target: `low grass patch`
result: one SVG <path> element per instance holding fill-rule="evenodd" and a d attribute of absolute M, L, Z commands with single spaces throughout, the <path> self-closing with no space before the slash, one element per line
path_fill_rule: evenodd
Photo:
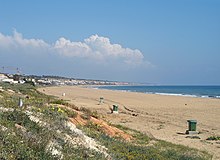
<path fill-rule="evenodd" d="M 219 141 L 220 140 L 220 136 L 211 136 L 206 139 L 207 140 L 212 140 Z"/>
<path fill-rule="evenodd" d="M 144 145 L 148 144 L 150 140 L 153 140 L 147 136 L 147 135 L 136 130 L 131 129 L 127 127 L 120 125 L 112 125 L 120 129 L 126 133 L 131 134 L 134 139 L 133 143 L 140 145 Z"/>
<path fill-rule="evenodd" d="M 199 150 L 189 148 L 181 145 L 177 145 L 167 142 L 153 139 L 150 138 L 146 135 L 140 132 L 124 127 L 120 125 L 114 125 L 127 133 L 131 134 L 134 138 L 135 139 L 130 142 L 128 142 L 120 138 L 114 138 L 110 137 L 103 132 L 101 131 L 99 126 L 92 123 L 87 124 L 89 125 L 83 126 L 79 126 L 79 128 L 83 130 L 88 136 L 92 137 L 108 148 L 109 153 L 112 157 L 114 159 L 120 159 L 131 160 L 136 159 L 151 160 L 168 160 L 166 159 L 173 160 L 205 160 L 213 158 L 208 154 L 209 153 L 198 151 Z M 149 145 L 152 140 L 153 140 L 155 144 Z"/>
<path fill-rule="evenodd" d="M 67 118 L 75 118 L 77 115 L 77 113 L 72 110 L 64 108 L 65 107 L 61 107 L 52 105 L 53 106 L 48 106 L 41 109 L 40 112 L 46 114 L 44 115 L 48 116 L 52 118 L 54 118 L 61 117 L 59 118 L 63 119 L 67 120 Z"/>
<path fill-rule="evenodd" d="M 88 120 L 89 119 L 91 118 L 89 117 L 93 117 L 99 119 L 100 117 L 100 116 L 97 111 L 93 111 L 87 108 L 83 107 L 82 108 L 81 106 L 80 111 L 83 112 L 83 117 L 81 118 L 84 118 Z"/>
<path fill-rule="evenodd" d="M 0 114 L 1 119 L 1 123 L 3 123 L 5 127 L 6 126 L 15 126 L 15 124 L 16 124 L 20 125 L 24 127 L 29 131 L 29 130 L 36 133 L 39 133 L 42 128 L 36 123 L 30 120 L 28 116 L 23 112 L 21 110 L 17 110 L 15 109 L 14 111 L 10 112 L 11 111 L 7 112 L 4 112 Z"/>
<path fill-rule="evenodd" d="M 53 100 L 49 103 L 55 104 L 64 105 L 68 105 L 67 101 L 62 99 L 55 99 L 57 100 Z"/>
<path fill-rule="evenodd" d="M 15 110 L 11 112 L 10 111 L 1 113 L 0 116 L 0 125 L 5 127 L 7 129 L 5 130 L 0 130 L 0 158 L 3 159 L 54 159 L 54 158 L 50 153 L 46 152 L 45 148 L 45 144 L 49 143 L 47 138 L 45 138 L 49 135 L 53 135 L 48 131 L 50 130 L 45 130 L 45 128 L 40 127 L 38 124 L 30 120 L 28 116 L 26 114 L 19 110 Z M 20 125 L 23 128 L 25 128 L 25 131 L 21 131 L 21 130 L 16 128 L 15 126 L 16 124 Z"/>

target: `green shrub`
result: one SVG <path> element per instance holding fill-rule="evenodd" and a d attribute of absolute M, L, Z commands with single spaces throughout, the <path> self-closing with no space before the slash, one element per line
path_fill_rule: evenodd
<path fill-rule="evenodd" d="M 73 111 L 73 110 L 65 108 L 62 108 L 63 112 L 65 112 L 69 118 L 75 118 L 77 116 L 77 112 Z"/>
<path fill-rule="evenodd" d="M 92 111 L 87 108 L 83 107 L 82 108 L 81 106 L 80 111 L 89 115 L 93 114 L 92 113 Z"/>
<path fill-rule="evenodd" d="M 82 118 L 86 119 L 90 119 L 90 117 L 93 117 L 99 119 L 97 118 L 101 118 L 100 117 L 97 111 L 91 111 L 90 109 L 83 107 L 82 108 L 81 106 L 80 111 L 84 113 L 82 117 Z"/>
<path fill-rule="evenodd" d="M 42 114 L 43 113 L 45 118 L 48 119 L 55 121 L 59 121 L 62 122 L 66 120 L 67 120 L 67 114 L 62 109 L 58 107 L 50 106 L 51 107 L 46 107 L 42 110 Z"/>
<path fill-rule="evenodd" d="M 61 99 L 56 99 L 58 100 L 54 100 L 49 103 L 55 104 L 64 105 L 68 105 L 68 104 L 65 100 Z"/>
<path fill-rule="evenodd" d="M 215 141 L 220 140 L 220 136 L 213 136 L 209 137 L 205 140 L 217 140 Z"/>
<path fill-rule="evenodd" d="M 85 113 L 84 113 L 80 115 L 81 118 L 85 120 L 90 120 L 91 116 L 89 114 Z"/>

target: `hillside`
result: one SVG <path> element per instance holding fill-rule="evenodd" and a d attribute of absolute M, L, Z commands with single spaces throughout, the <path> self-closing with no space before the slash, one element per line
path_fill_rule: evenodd
<path fill-rule="evenodd" d="M 4 83 L 0 83 L 0 159 L 85 159 L 156 159 L 161 160 L 168 159 L 175 160 L 179 159 L 186 160 L 200 160 L 211 159 L 211 155 L 194 149 L 151 138 L 142 133 L 125 127 L 112 125 L 102 120 L 100 115 L 85 108 L 80 108 L 61 99 L 43 94 L 38 92 L 35 87 L 27 84 L 16 84 L 12 85 Z M 23 102 L 22 107 L 18 106 L 19 98 L 21 98 Z"/>

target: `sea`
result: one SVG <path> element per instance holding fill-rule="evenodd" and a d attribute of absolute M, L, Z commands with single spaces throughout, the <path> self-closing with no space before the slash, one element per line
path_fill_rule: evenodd
<path fill-rule="evenodd" d="M 115 90 L 131 92 L 138 92 L 150 94 L 168 95 L 181 96 L 195 97 L 210 98 L 216 98 L 220 99 L 220 86 L 153 86 L 137 85 L 134 85 L 130 86 L 102 86 L 98 87 L 98 89 L 102 89 Z"/>

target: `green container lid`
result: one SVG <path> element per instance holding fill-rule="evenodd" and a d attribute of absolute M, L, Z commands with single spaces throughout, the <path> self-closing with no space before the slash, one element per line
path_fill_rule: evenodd
<path fill-rule="evenodd" d="M 192 123 L 197 123 L 197 120 L 187 120 L 187 122 Z"/>

